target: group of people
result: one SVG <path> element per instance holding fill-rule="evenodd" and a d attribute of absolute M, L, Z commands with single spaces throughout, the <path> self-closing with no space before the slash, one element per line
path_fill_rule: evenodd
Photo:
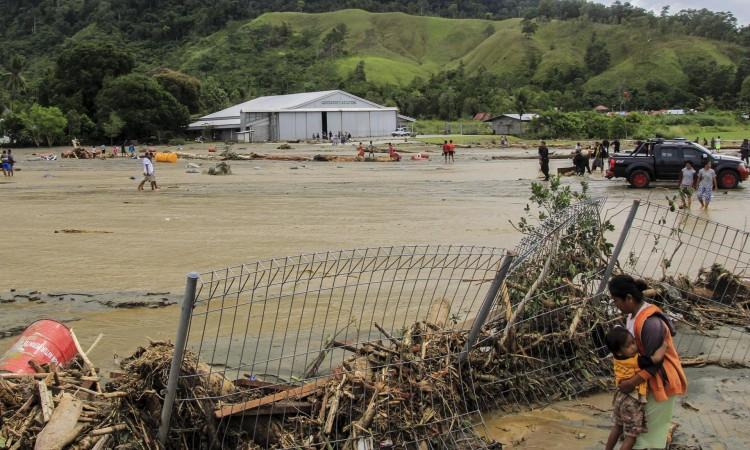
<path fill-rule="evenodd" d="M 159 190 L 156 180 L 155 172 L 155 168 L 153 163 L 154 157 L 154 153 L 151 151 L 147 151 L 144 155 L 142 159 L 143 167 L 143 178 L 138 187 L 138 191 L 143 191 L 146 183 L 150 183 L 151 190 Z"/>
<path fill-rule="evenodd" d="M 575 174 L 582 175 L 587 172 L 591 174 L 593 170 L 599 169 L 602 174 L 605 169 L 605 162 L 609 157 L 610 145 L 615 153 L 618 153 L 620 149 L 620 142 L 618 139 L 611 142 L 605 139 L 601 143 L 597 142 L 592 146 L 589 147 L 585 153 L 580 143 L 577 143 L 575 149 L 572 159 L 575 167 Z"/>
<path fill-rule="evenodd" d="M 365 161 L 366 159 L 365 155 L 367 152 L 369 158 L 374 161 L 375 157 L 375 151 L 376 147 L 374 146 L 372 141 L 369 141 L 369 145 L 365 148 L 364 144 L 360 141 L 357 147 L 357 153 L 356 160 L 361 161 Z M 388 153 L 390 160 L 395 161 L 401 161 L 401 155 L 397 152 L 395 147 L 392 143 L 388 143 Z"/>
<path fill-rule="evenodd" d="M 605 170 L 605 161 L 609 158 L 610 148 L 617 154 L 620 150 L 620 141 L 616 139 L 611 142 L 605 139 L 601 142 L 596 142 L 593 146 L 589 146 L 585 151 L 580 143 L 576 143 L 575 150 L 572 157 L 576 175 L 583 175 L 588 172 L 590 174 L 599 167 L 602 174 Z M 545 141 L 541 141 L 538 150 L 538 156 L 540 164 L 540 168 L 544 176 L 545 181 L 549 181 L 549 165 L 550 153 Z"/>
<path fill-rule="evenodd" d="M 455 151 L 455 145 L 452 140 L 448 141 L 446 140 L 442 146 L 442 154 L 444 158 L 444 163 L 454 163 Z"/>
<path fill-rule="evenodd" d="M 703 210 L 708 208 L 712 198 L 713 191 L 718 189 L 716 172 L 713 170 L 711 160 L 707 159 L 703 167 L 697 173 L 691 161 L 686 161 L 684 166 L 679 176 L 679 193 L 681 200 L 680 209 L 690 209 L 692 205 L 692 198 L 697 189 L 697 197 Z"/>
<path fill-rule="evenodd" d="M 12 150 L 2 150 L 2 156 L 0 160 L 2 168 L 3 175 L 7 177 L 10 176 L 10 177 L 14 176 L 14 171 L 15 159 L 13 153 L 12 155 Z"/>
<path fill-rule="evenodd" d="M 710 141 L 710 147 L 709 142 L 705 137 L 702 139 L 702 145 L 711 149 L 717 152 L 721 150 L 721 136 L 712 137 Z M 694 143 L 701 143 L 700 137 L 696 137 Z"/>
<path fill-rule="evenodd" d="M 316 140 L 331 140 L 332 145 L 345 144 L 350 141 L 352 137 L 351 133 L 347 132 L 342 132 L 340 131 L 336 133 L 323 131 L 322 133 L 314 133 L 312 138 Z"/>

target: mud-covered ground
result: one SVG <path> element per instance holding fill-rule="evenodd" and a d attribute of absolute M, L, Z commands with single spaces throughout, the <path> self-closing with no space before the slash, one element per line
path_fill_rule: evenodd
<path fill-rule="evenodd" d="M 224 267 L 263 258 L 320 250 L 417 243 L 446 244 L 475 244 L 511 248 L 521 237 L 509 223 L 517 221 L 526 207 L 531 182 L 540 177 L 534 149 L 458 149 L 456 164 L 446 165 L 434 146 L 401 145 L 405 158 L 401 163 L 284 161 L 231 161 L 232 176 L 215 176 L 187 172 L 187 162 L 200 164 L 199 172 L 207 170 L 215 162 L 197 160 L 155 165 L 161 191 L 136 192 L 142 171 L 140 162 L 128 159 L 37 161 L 32 150 L 17 150 L 16 177 L 0 179 L 2 245 L 0 275 L 0 332 L 0 352 L 12 343 L 13 330 L 44 316 L 69 321 L 86 347 L 100 332 L 106 335 L 90 357 L 101 367 L 111 367 L 112 354 L 127 355 L 148 339 L 174 339 L 179 308 L 171 304 L 180 299 L 186 273 Z M 604 394 L 574 402 L 566 402 L 520 416 L 487 419 L 490 433 L 521 448 L 597 448 L 607 431 L 609 396 Z M 743 398 L 745 410 L 726 414 L 747 414 L 747 372 L 711 368 L 692 371 L 697 396 L 689 401 L 698 404 L 701 412 L 682 410 L 683 430 L 699 425 L 724 397 Z M 649 190 L 630 190 L 623 180 L 605 180 L 599 173 L 586 177 L 593 196 L 607 196 L 609 213 L 620 211 L 637 197 L 666 205 L 665 195 L 676 195 L 672 185 L 661 183 Z M 746 207 L 750 189 L 717 192 L 711 211 L 698 213 L 744 230 L 748 216 Z M 233 152 L 307 156 L 318 154 L 354 155 L 353 146 L 294 145 L 291 150 L 277 150 L 271 145 L 236 145 Z M 409 156 L 418 151 L 431 151 L 430 161 L 410 161 Z M 571 165 L 566 159 L 552 159 L 552 170 Z M 206 155 L 206 145 L 185 150 Z M 568 155 L 568 149 L 553 149 L 559 158 Z M 136 302 L 135 308 L 115 308 L 124 304 Z M 731 421 L 720 420 L 729 433 Z M 564 182 L 577 184 L 576 178 L 566 177 Z"/>

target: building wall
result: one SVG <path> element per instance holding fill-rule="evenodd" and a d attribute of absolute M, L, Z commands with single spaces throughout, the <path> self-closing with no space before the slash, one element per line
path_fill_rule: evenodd
<path fill-rule="evenodd" d="M 326 114 L 328 132 L 348 132 L 354 137 L 385 136 L 390 134 L 396 127 L 396 111 L 388 110 L 386 111 L 343 111 L 321 112 L 285 112 L 279 113 L 279 140 L 286 140 L 309 139 L 313 134 L 322 133 L 322 114 Z"/>
<path fill-rule="evenodd" d="M 526 124 L 518 120 L 511 118 L 506 117 L 493 120 L 490 125 L 493 130 L 495 134 L 502 135 L 522 135 L 524 131 Z"/>

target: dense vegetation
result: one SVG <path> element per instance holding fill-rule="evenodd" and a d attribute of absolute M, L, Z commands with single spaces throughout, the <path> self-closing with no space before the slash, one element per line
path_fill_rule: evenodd
<path fill-rule="evenodd" d="M 169 139 L 189 121 L 189 115 L 211 111 L 258 95 L 338 88 L 387 104 L 398 105 L 405 114 L 451 120 L 481 112 L 576 111 L 602 103 L 614 108 L 639 109 L 683 107 L 736 109 L 750 105 L 750 27 L 740 28 L 731 14 L 691 10 L 657 16 L 625 3 L 608 7 L 579 0 L 432 1 L 316 0 L 217 0 L 212 2 L 164 0 L 0 0 L 0 132 L 25 143 L 61 142 L 73 136 L 94 139 L 150 138 L 156 140 Z M 301 13 L 334 11 L 343 7 L 390 13 L 372 14 L 357 9 L 318 15 Z"/>

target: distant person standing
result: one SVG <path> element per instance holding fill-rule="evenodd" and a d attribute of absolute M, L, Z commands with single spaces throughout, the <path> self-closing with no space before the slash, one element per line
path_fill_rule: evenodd
<path fill-rule="evenodd" d="M 544 176 L 544 180 L 547 181 L 549 180 L 549 150 L 546 145 L 545 141 L 541 141 L 538 149 L 538 153 L 540 165 L 540 168 Z"/>
<path fill-rule="evenodd" d="M 679 179 L 679 191 L 681 202 L 680 209 L 691 209 L 692 200 L 697 180 L 695 176 L 695 169 L 690 161 L 685 161 L 685 165 L 680 174 Z"/>
<path fill-rule="evenodd" d="M 361 161 L 365 159 L 365 148 L 362 142 L 359 142 L 359 144 L 357 148 L 357 160 Z"/>
<path fill-rule="evenodd" d="M 152 160 L 153 156 L 151 152 L 146 152 L 142 160 L 143 164 L 144 177 L 138 187 L 138 191 L 143 191 L 145 183 L 149 182 L 151 186 L 151 190 L 157 190 L 158 188 L 156 181 L 154 165 Z"/>
<path fill-rule="evenodd" d="M 448 157 L 451 163 L 454 163 L 455 150 L 456 146 L 451 139 L 448 144 Z"/>
<path fill-rule="evenodd" d="M 444 144 L 442 146 L 442 151 L 444 158 L 444 163 L 446 164 L 448 163 L 449 145 L 447 140 L 444 140 Z"/>
<path fill-rule="evenodd" d="M 128 148 L 128 151 L 130 155 L 130 158 L 135 159 L 136 157 L 136 153 L 135 155 L 136 150 L 135 145 L 131 143 Z"/>
<path fill-rule="evenodd" d="M 604 150 L 603 144 L 596 143 L 593 152 L 593 158 L 594 160 L 591 166 L 591 170 L 596 170 L 597 166 L 603 172 L 603 164 L 602 153 Z"/>
<path fill-rule="evenodd" d="M 12 149 L 9 149 L 7 153 L 8 167 L 9 176 L 13 177 L 14 175 L 14 171 L 15 159 L 12 153 Z"/>
<path fill-rule="evenodd" d="M 710 203 L 712 199 L 712 194 L 714 190 L 718 189 L 716 173 L 712 168 L 710 159 L 705 162 L 704 167 L 698 173 L 698 186 L 697 197 L 703 209 L 708 209 Z"/>
<path fill-rule="evenodd" d="M 740 147 L 740 154 L 742 159 L 745 163 L 746 165 L 750 165 L 750 142 L 748 139 L 744 139 Z"/>
<path fill-rule="evenodd" d="M 374 160 L 375 158 L 375 152 L 374 154 L 375 146 L 373 145 L 373 141 L 369 141 L 369 144 L 367 149 L 369 158 L 370 158 Z"/>
<path fill-rule="evenodd" d="M 708 146 L 708 142 L 706 138 L 704 136 L 702 143 L 703 146 L 706 147 Z"/>
<path fill-rule="evenodd" d="M 715 147 L 717 152 L 719 152 L 721 149 L 721 140 L 720 136 L 717 136 L 715 143 L 716 147 Z"/>
<path fill-rule="evenodd" d="M 9 175 L 10 167 L 8 161 L 8 155 L 6 151 L 7 150 L 3 150 L 1 155 L 0 162 L 2 169 L 3 175 L 7 177 L 7 176 L 11 176 Z"/>
<path fill-rule="evenodd" d="M 613 146 L 614 153 L 619 153 L 620 151 L 620 141 L 617 139 L 615 139 L 612 144 Z"/>
<path fill-rule="evenodd" d="M 125 142 L 124 140 L 120 147 L 120 155 L 121 157 L 125 157 L 127 155 Z"/>
<path fill-rule="evenodd" d="M 710 146 L 711 150 L 715 150 L 716 148 L 716 140 L 713 136 L 711 139 Z"/>

